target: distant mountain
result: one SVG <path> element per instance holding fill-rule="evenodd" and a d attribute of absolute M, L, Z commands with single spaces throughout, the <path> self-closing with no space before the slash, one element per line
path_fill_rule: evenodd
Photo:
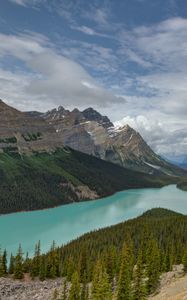
<path fill-rule="evenodd" d="M 21 112 L 0 101 L 0 213 L 7 213 L 15 211 L 39 209 L 82 200 L 95 199 L 106 196 L 123 189 L 147 187 L 159 187 L 171 183 L 178 183 L 179 179 L 175 175 L 186 175 L 185 171 L 170 164 L 155 154 L 138 133 L 127 125 L 122 128 L 115 128 L 108 118 L 90 108 L 82 112 L 77 109 L 70 111 L 60 107 L 44 113 L 30 112 Z"/>
<path fill-rule="evenodd" d="M 182 164 L 186 166 L 187 166 L 187 155 L 184 159 Z"/>
<path fill-rule="evenodd" d="M 85 109 L 82 113 L 83 115 L 87 121 L 94 121 L 101 125 L 105 128 L 113 127 L 114 125 L 109 119 L 107 116 L 103 116 L 92 108 L 91 107 L 87 109 Z"/>
<path fill-rule="evenodd" d="M 79 151 L 130 169 L 147 173 L 152 174 L 183 175 L 184 171 L 169 163 L 153 152 L 138 132 L 127 125 L 120 128 L 116 128 L 107 116 L 103 116 L 92 108 L 88 108 L 81 112 L 77 108 L 71 111 L 67 110 L 61 106 L 57 109 L 53 109 L 45 113 L 35 112 L 21 112 L 7 105 L 1 99 L 0 104 L 0 150 L 28 154 L 35 152 L 46 152 L 51 153 L 56 149 L 66 146 Z"/>
<path fill-rule="evenodd" d="M 181 156 L 173 157 L 169 157 L 168 159 L 166 158 L 167 161 L 181 168 L 186 169 L 187 169 L 187 156 L 183 155 Z"/>
<path fill-rule="evenodd" d="M 162 173 L 172 175 L 180 175 L 183 173 L 180 169 L 161 158 L 160 156 L 156 155 L 143 139 L 139 133 L 127 125 L 120 128 L 115 128 L 113 124 L 108 117 L 103 116 L 92 108 L 88 108 L 82 112 L 75 108 L 72 112 L 61 107 L 57 109 L 54 109 L 44 114 L 43 117 L 48 123 L 54 126 L 64 144 L 76 150 L 86 153 L 127 168 L 151 174 L 155 174 Z"/>

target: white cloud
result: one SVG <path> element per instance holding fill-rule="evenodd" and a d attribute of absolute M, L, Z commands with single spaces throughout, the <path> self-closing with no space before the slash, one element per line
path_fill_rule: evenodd
<path fill-rule="evenodd" d="M 144 115 L 139 115 L 135 117 L 127 116 L 122 119 L 122 120 L 114 122 L 116 127 L 121 127 L 127 124 L 136 130 L 140 132 L 140 133 L 152 148 L 158 153 L 162 155 L 171 156 L 179 156 L 187 152 L 187 136 L 186 134 L 187 130 L 187 125 L 185 128 L 178 130 L 174 130 L 175 126 L 171 127 L 167 126 L 167 122 L 163 123 L 156 119 L 155 118 L 147 117 Z"/>
<path fill-rule="evenodd" d="M 9 0 L 9 1 L 19 5 L 25 6 L 25 5 L 27 1 L 28 0 Z"/>
<path fill-rule="evenodd" d="M 1 88 L 0 97 L 2 98 L 6 93 L 6 99 L 17 102 L 18 95 L 22 100 L 24 93 L 26 99 L 31 98 L 31 105 L 33 101 L 38 101 L 39 107 L 43 101 L 47 102 L 48 104 L 52 103 L 53 106 L 61 104 L 63 105 L 84 106 L 93 105 L 104 106 L 113 102 L 124 102 L 124 99 L 116 96 L 98 84 L 94 78 L 79 64 L 72 60 L 67 58 L 63 55 L 57 54 L 55 50 L 51 48 L 48 41 L 43 37 L 41 38 L 41 42 L 39 42 L 39 36 L 37 35 L 30 34 L 22 36 L 4 35 L 0 34 L 0 57 L 3 59 L 7 54 L 15 57 L 24 62 L 26 67 L 31 71 L 25 75 L 18 72 L 17 75 L 17 80 L 19 81 L 19 85 L 14 84 L 15 79 L 11 84 L 10 82 L 11 74 L 15 78 L 15 74 L 9 70 L 8 79 L 3 81 L 3 88 Z M 15 92 L 9 92 L 9 86 L 12 85 L 10 90 Z M 20 107 L 25 102 L 19 103 Z M 43 110 L 47 107 L 44 105 Z M 26 109 L 29 109 L 26 104 Z"/>
<path fill-rule="evenodd" d="M 100 34 L 96 32 L 96 31 L 89 27 L 85 26 L 71 26 L 72 29 L 79 31 L 85 34 L 93 36 L 94 35 L 98 35 Z"/>
<path fill-rule="evenodd" d="M 44 3 L 48 0 L 7 0 L 18 5 L 23 6 L 27 6 L 29 5 L 34 6 L 41 3 Z"/>
<path fill-rule="evenodd" d="M 10 35 L 0 34 L 0 57 L 6 56 L 7 55 L 11 55 L 21 60 L 27 60 L 32 57 L 32 56 L 40 53 L 44 50 L 42 44 L 43 40 L 41 38 L 41 42 L 39 43 L 36 37 L 23 35 L 18 36 L 12 35 Z"/>

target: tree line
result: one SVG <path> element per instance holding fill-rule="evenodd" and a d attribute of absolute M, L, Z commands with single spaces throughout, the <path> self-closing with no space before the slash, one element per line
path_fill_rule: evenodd
<path fill-rule="evenodd" d="M 57 247 L 54 242 L 49 250 L 46 254 L 42 254 L 40 242 L 36 243 L 34 256 L 30 259 L 28 254 L 24 255 L 20 244 L 16 256 L 11 255 L 9 263 L 7 265 L 7 255 L 6 250 L 0 253 L 0 276 L 11 276 L 17 279 L 22 279 L 25 273 L 29 273 L 34 281 L 37 277 L 42 281 L 49 278 L 54 279 L 61 276 L 63 282 L 61 291 L 55 290 L 52 296 L 53 299 L 66 300 L 86 300 L 90 299 L 97 300 L 143 300 L 156 291 L 159 286 L 160 275 L 164 272 L 171 271 L 173 265 L 183 263 L 185 272 L 187 272 L 187 217 L 185 216 L 161 209 L 155 209 L 146 213 L 140 217 L 114 226 L 89 233 L 66 245 L 61 247 Z"/>

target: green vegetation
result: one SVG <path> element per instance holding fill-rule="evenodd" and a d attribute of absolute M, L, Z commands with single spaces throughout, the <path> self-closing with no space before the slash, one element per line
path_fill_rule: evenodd
<path fill-rule="evenodd" d="M 24 139 L 24 140 L 28 142 L 29 141 L 37 141 L 35 140 L 41 139 L 42 133 L 38 132 L 36 133 L 32 133 L 22 134 L 22 136 Z"/>
<path fill-rule="evenodd" d="M 16 137 L 7 137 L 2 139 L 1 137 L 0 139 L 0 143 L 17 143 L 17 141 Z"/>
<path fill-rule="evenodd" d="M 161 177 L 135 172 L 85 154 L 69 149 L 60 149 L 52 154 L 46 153 L 34 153 L 30 156 L 26 155 L 20 155 L 16 152 L 0 153 L 0 214 L 13 212 L 39 209 L 52 207 L 63 204 L 87 199 L 80 199 L 74 188 L 84 185 L 97 193 L 99 197 L 104 197 L 112 194 L 118 191 L 130 188 L 153 187 L 160 187 L 167 184 L 176 182 L 176 178 L 164 176 Z"/>
<path fill-rule="evenodd" d="M 178 184 L 177 185 L 178 188 L 184 191 L 187 191 L 187 179 L 185 178 L 181 180 L 180 180 Z"/>
<path fill-rule="evenodd" d="M 35 254 L 33 258 L 23 258 L 21 246 L 20 245 L 16 257 L 11 256 L 8 272 L 6 265 L 6 251 L 0 255 L 0 276 L 8 276 L 8 273 L 14 275 L 14 278 L 22 278 L 24 272 L 30 273 L 33 279 L 38 277 L 42 280 L 49 278 L 63 277 L 63 284 L 60 299 L 72 300 L 71 299 L 113 300 L 114 295 L 116 300 L 145 300 L 148 296 L 156 291 L 159 285 L 160 275 L 164 272 L 171 271 L 173 264 L 184 264 L 184 272 L 187 272 L 187 216 L 186 216 L 163 209 L 159 208 L 150 211 L 135 219 L 130 220 L 123 223 L 86 234 L 64 246 L 60 247 L 56 247 L 54 241 L 49 252 L 45 254 L 40 254 L 40 242 L 35 246 Z M 54 291 L 53 297 L 58 298 L 58 291 Z M 71 281 L 70 289 L 68 287 Z"/>

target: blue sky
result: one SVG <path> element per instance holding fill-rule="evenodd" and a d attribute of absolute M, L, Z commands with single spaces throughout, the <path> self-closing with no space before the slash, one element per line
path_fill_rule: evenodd
<path fill-rule="evenodd" d="M 108 115 L 113 121 L 120 120 L 120 125 L 128 123 L 140 132 L 152 147 L 159 153 L 170 156 L 182 155 L 187 153 L 187 62 L 187 2 L 182 0 L 93 0 L 0 0 L 0 97 L 10 104 L 22 110 L 31 110 L 36 109 L 42 111 L 61 105 L 71 109 L 76 106 L 81 109 L 91 106 Z"/>

